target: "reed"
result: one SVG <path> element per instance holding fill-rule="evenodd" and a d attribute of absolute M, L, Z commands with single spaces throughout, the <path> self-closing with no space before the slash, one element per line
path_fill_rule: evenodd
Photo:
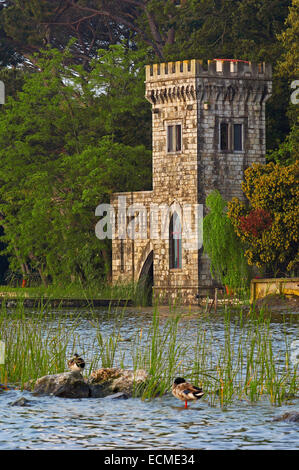
<path fill-rule="evenodd" d="M 111 284 L 104 280 L 90 285 L 84 285 L 79 283 L 63 284 L 54 284 L 46 287 L 42 285 L 24 288 L 8 286 L 0 286 L 0 291 L 2 296 L 13 297 L 21 299 L 23 298 L 50 299 L 87 299 L 124 300 L 132 301 L 135 306 L 144 306 L 151 303 L 151 286 L 144 282 L 132 282 L 115 284 Z"/>
<path fill-rule="evenodd" d="M 221 318 L 223 328 L 221 338 L 215 334 L 215 321 L 213 316 L 204 315 L 195 320 L 187 320 L 175 312 L 168 318 L 161 321 L 158 308 L 155 306 L 151 323 L 147 330 L 140 330 L 132 341 L 131 360 L 134 369 L 143 368 L 149 373 L 149 380 L 142 389 L 136 389 L 136 394 L 147 400 L 162 395 L 170 390 L 174 377 L 180 375 L 204 388 L 206 392 L 206 398 L 212 406 L 220 404 L 223 408 L 234 400 L 245 400 L 255 402 L 266 397 L 274 404 L 280 404 L 289 397 L 294 396 L 298 391 L 298 382 L 297 367 L 290 363 L 287 329 L 282 327 L 282 335 L 285 345 L 285 354 L 283 358 L 274 353 L 271 325 L 270 319 L 263 312 L 253 312 L 245 319 L 241 308 L 237 314 L 226 307 Z M 106 340 L 106 347 L 111 348 L 110 354 L 115 358 L 115 350 L 122 347 L 115 336 Z M 102 355 L 103 364 L 107 356 L 107 350 Z"/>
<path fill-rule="evenodd" d="M 23 387 L 24 383 L 32 379 L 33 380 L 44 375 L 59 373 L 65 370 L 66 364 L 67 350 L 73 351 L 76 346 L 76 335 L 75 331 L 78 323 L 78 318 L 74 317 L 72 321 L 69 317 L 67 323 L 65 317 L 55 317 L 54 319 L 52 314 L 43 309 L 36 313 L 27 314 L 24 309 L 21 302 L 14 311 L 7 312 L 4 305 L 0 310 L 0 340 L 5 343 L 5 364 L 0 366 L 0 382 L 5 383 L 14 384 Z"/>
<path fill-rule="evenodd" d="M 87 372 L 100 367 L 130 367 L 136 370 L 145 368 L 150 378 L 142 388 L 136 386 L 135 395 L 147 400 L 169 392 L 175 376 L 181 376 L 203 387 L 206 393 L 204 399 L 211 405 L 225 407 L 234 400 L 246 400 L 252 402 L 267 399 L 273 404 L 279 405 L 298 394 L 298 366 L 290 361 L 290 346 L 289 323 L 284 319 L 275 333 L 273 324 L 267 312 L 252 310 L 248 313 L 244 313 L 241 308 L 232 310 L 228 305 L 217 314 L 181 315 L 174 306 L 169 316 L 161 318 L 158 306 L 154 306 L 151 321 L 142 323 L 142 327 L 136 327 L 135 332 L 128 342 L 122 336 L 122 329 L 124 325 L 124 311 L 108 311 L 109 333 L 105 330 L 96 312 L 90 312 L 91 341 L 88 346 L 82 345 L 78 328 L 80 317 L 75 315 L 53 317 L 46 307 L 35 313 L 27 314 L 21 304 L 12 312 L 7 312 L 4 306 L 0 310 L 0 340 L 4 341 L 6 346 L 6 358 L 5 365 L 0 367 L 0 382 L 7 382 L 22 385 L 27 381 L 48 374 L 63 372 L 66 367 L 66 360 L 69 353 L 78 350 L 87 357 L 92 357 Z M 279 349 L 273 334 L 280 334 Z"/>

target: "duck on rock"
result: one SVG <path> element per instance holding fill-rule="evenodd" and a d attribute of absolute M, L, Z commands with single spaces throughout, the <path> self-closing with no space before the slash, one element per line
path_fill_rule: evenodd
<path fill-rule="evenodd" d="M 85 364 L 85 362 L 76 352 L 73 357 L 68 361 L 68 366 L 71 371 L 77 371 L 81 372 L 84 370 Z"/>
<path fill-rule="evenodd" d="M 200 399 L 204 394 L 202 388 L 197 387 L 187 382 L 184 378 L 179 377 L 174 380 L 174 382 L 172 388 L 172 394 L 177 398 L 183 401 L 185 401 L 185 408 L 187 408 L 188 404 L 187 406 L 188 401 L 192 401 Z"/>

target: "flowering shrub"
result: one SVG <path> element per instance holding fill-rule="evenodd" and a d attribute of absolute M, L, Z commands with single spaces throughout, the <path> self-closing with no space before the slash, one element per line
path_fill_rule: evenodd
<path fill-rule="evenodd" d="M 258 237 L 262 232 L 270 227 L 272 223 L 272 219 L 270 214 L 263 209 L 259 208 L 253 210 L 246 216 L 240 216 L 240 227 L 241 231 L 246 232 L 250 234 L 255 237 Z"/>
<path fill-rule="evenodd" d="M 299 233 L 299 161 L 287 166 L 271 163 L 265 165 L 255 164 L 245 171 L 245 179 L 242 185 L 243 192 L 248 200 L 247 204 L 234 197 L 228 204 L 228 216 L 232 223 L 236 233 L 246 247 L 245 255 L 249 264 L 259 267 L 264 267 L 275 276 L 284 273 L 298 270 L 299 264 L 299 253 L 298 249 Z"/>

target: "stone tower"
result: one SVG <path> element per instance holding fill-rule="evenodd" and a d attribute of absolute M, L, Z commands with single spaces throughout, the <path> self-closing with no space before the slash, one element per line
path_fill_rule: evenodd
<path fill-rule="evenodd" d="M 216 59 L 208 62 L 206 68 L 200 60 L 181 61 L 158 64 L 146 67 L 146 98 L 152 104 L 153 156 L 153 191 L 114 194 L 110 200 L 114 208 L 115 222 L 112 250 L 112 276 L 114 282 L 137 282 L 145 275 L 153 276 L 153 288 L 155 296 L 166 301 L 180 296 L 182 302 L 193 304 L 198 303 L 198 296 L 204 295 L 214 286 L 210 273 L 209 262 L 199 245 L 194 247 L 194 236 L 186 240 L 183 229 L 184 215 L 179 211 L 180 207 L 194 207 L 199 204 L 204 204 L 206 196 L 216 188 L 227 201 L 235 196 L 242 198 L 241 184 L 245 169 L 255 163 L 264 163 L 266 147 L 265 138 L 265 104 L 271 93 L 271 66 L 264 63 L 256 64 L 244 61 Z M 133 223 L 136 235 L 132 238 L 126 228 L 132 230 Z M 172 209 L 167 212 L 161 212 L 162 205 Z M 151 223 L 154 218 L 156 222 L 153 229 Z M 193 225 L 198 223 L 191 217 Z M 162 237 L 161 230 L 163 224 L 164 230 Z"/>

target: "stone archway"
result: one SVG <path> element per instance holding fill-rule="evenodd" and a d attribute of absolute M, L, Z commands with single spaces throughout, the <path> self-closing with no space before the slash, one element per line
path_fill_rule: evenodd
<path fill-rule="evenodd" d="M 147 305 L 151 305 L 152 304 L 152 300 L 153 276 L 153 250 L 151 250 L 146 259 L 143 265 L 139 276 L 138 283 L 139 288 L 142 293 L 143 298 Z"/>

